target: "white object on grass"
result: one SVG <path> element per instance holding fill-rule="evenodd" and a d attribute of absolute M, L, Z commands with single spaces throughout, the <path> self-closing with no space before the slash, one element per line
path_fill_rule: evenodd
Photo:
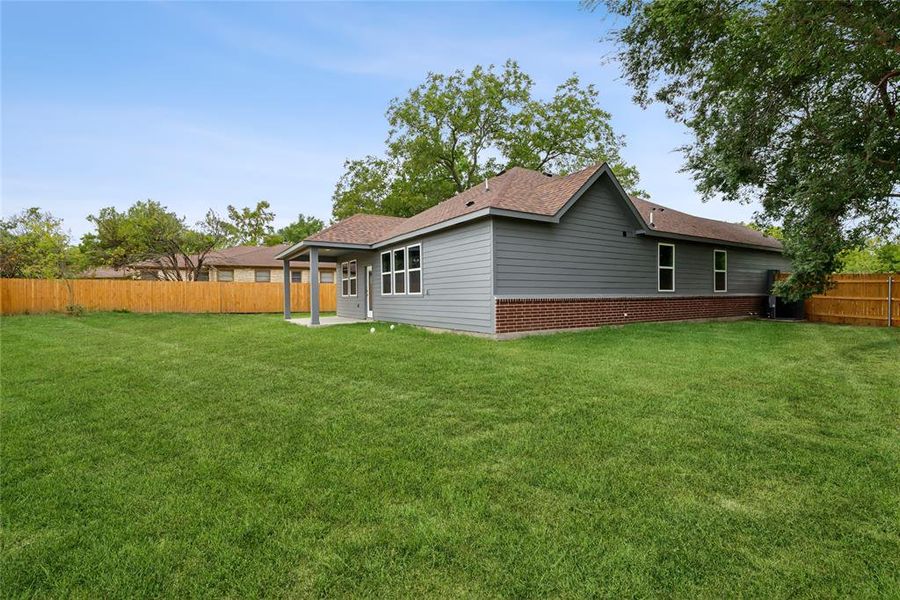
<path fill-rule="evenodd" d="M 393 324 L 391 324 L 390 327 L 391 330 L 394 330 L 395 329 L 395 325 Z"/>
<path fill-rule="evenodd" d="M 370 333 L 374 334 L 375 332 L 375 328 L 373 327 L 371 327 L 369 331 L 370 331 Z"/>

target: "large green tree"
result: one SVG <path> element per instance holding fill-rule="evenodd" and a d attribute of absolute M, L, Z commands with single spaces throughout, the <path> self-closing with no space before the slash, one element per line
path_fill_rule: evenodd
<path fill-rule="evenodd" d="M 609 114 L 599 106 L 597 89 L 592 84 L 584 85 L 575 74 L 558 86 L 552 98 L 545 100 L 533 97 L 533 80 L 513 61 L 509 61 L 500 69 L 478 66 L 468 73 L 458 70 L 448 75 L 432 73 L 405 97 L 394 99 L 386 110 L 389 129 L 385 154 L 347 161 L 333 196 L 333 217 L 340 220 L 357 212 L 410 216 L 476 184 L 503 169 L 517 165 L 562 175 L 598 162 L 609 162 L 627 189 L 637 192 L 638 174 L 635 168 L 624 163 L 620 154 L 624 141 L 611 127 Z"/>
<path fill-rule="evenodd" d="M 116 268 L 121 268 L 139 263 L 149 263 L 157 268 L 165 280 L 196 280 L 205 267 L 209 253 L 226 244 L 229 238 L 228 224 L 211 211 L 193 228 L 187 225 L 185 219 L 152 199 L 135 203 L 125 211 L 119 211 L 113 207 L 102 208 L 97 215 L 88 216 L 88 221 L 94 224 L 96 230 L 82 237 L 81 249 L 94 265 L 106 265 Z"/>
<path fill-rule="evenodd" d="M 266 244 L 270 246 L 283 243 L 297 243 L 319 231 L 324 228 L 324 224 L 322 220 L 312 216 L 307 216 L 302 213 L 299 213 L 297 220 L 279 229 L 276 233 L 266 236 Z"/>
<path fill-rule="evenodd" d="M 793 275 L 780 286 L 780 293 L 796 299 L 825 289 L 828 275 L 839 268 L 841 250 L 860 245 L 867 236 L 886 235 L 897 224 L 900 145 L 897 111 L 900 75 L 900 13 L 896 0 L 605 0 L 606 7 L 628 19 L 613 35 L 620 45 L 620 63 L 640 105 L 663 102 L 671 117 L 686 124 L 694 133 L 694 141 L 685 147 L 686 166 L 703 194 L 742 202 L 761 201 L 760 223 L 783 222 L 785 250 L 793 260 Z"/>
<path fill-rule="evenodd" d="M 262 245 L 273 232 L 272 223 L 275 217 L 274 213 L 270 210 L 270 202 L 260 200 L 254 208 L 244 207 L 239 209 L 231 205 L 227 206 L 227 219 L 224 225 L 229 245 L 251 245 L 255 246 Z"/>
<path fill-rule="evenodd" d="M 69 243 L 70 239 L 68 234 L 63 228 L 62 221 L 49 213 L 35 207 L 24 210 L 8 219 L 0 220 L 0 276 L 7 278 L 59 278 L 71 276 L 73 272 L 79 270 L 82 260 L 77 248 L 72 248 Z"/>

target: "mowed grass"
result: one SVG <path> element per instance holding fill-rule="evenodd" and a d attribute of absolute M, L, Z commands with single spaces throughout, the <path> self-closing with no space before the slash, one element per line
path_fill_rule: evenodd
<path fill-rule="evenodd" d="M 898 596 L 900 549 L 900 332 L 882 329 L 765 322 L 636 325 L 502 342 L 379 324 L 373 336 L 365 324 L 311 330 L 283 323 L 277 316 L 217 316 L 93 314 L 80 318 L 57 316 L 4 318 L 2 324 L 2 596 L 149 597 L 303 597 L 307 596 L 556 597 L 608 596 L 775 597 Z"/>

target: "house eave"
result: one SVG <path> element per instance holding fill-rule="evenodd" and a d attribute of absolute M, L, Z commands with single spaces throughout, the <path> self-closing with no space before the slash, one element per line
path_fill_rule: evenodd
<path fill-rule="evenodd" d="M 782 248 L 725 240 L 722 239 L 688 235 L 675 233 L 663 232 L 647 228 L 636 230 L 633 235 L 652 237 L 662 239 L 673 239 L 699 242 L 709 244 L 716 244 L 728 246 L 745 248 L 783 254 Z"/>
<path fill-rule="evenodd" d="M 311 247 L 322 248 L 331 248 L 355 250 L 364 250 L 371 249 L 372 246 L 368 244 L 358 244 L 339 242 L 334 242 L 311 240 L 305 240 L 288 248 L 275 256 L 275 260 L 292 260 L 309 251 Z"/>

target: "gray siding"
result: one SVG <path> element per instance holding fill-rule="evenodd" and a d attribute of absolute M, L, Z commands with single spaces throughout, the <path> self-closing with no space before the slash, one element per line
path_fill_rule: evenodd
<path fill-rule="evenodd" d="M 366 266 L 372 264 L 374 253 L 360 253 L 338 257 L 338 261 L 335 281 L 337 288 L 337 308 L 336 312 L 338 316 L 356 319 L 366 319 L 366 314 L 365 302 L 366 284 L 365 280 Z M 342 297 L 341 263 L 355 259 L 358 261 L 357 271 L 358 275 L 357 292 L 356 297 Z"/>
<path fill-rule="evenodd" d="M 493 332 L 491 220 L 486 219 L 407 241 L 401 244 L 380 249 L 373 257 L 375 265 L 374 276 L 374 315 L 377 320 L 407 323 L 424 326 L 489 333 Z M 380 252 L 418 243 L 422 243 L 423 295 L 381 296 Z"/>
<path fill-rule="evenodd" d="M 573 296 L 620 296 L 625 295 L 660 296 L 713 295 L 713 249 L 725 249 L 728 254 L 728 292 L 718 295 L 765 294 L 766 270 L 774 268 L 786 270 L 790 263 L 778 253 L 752 250 L 712 243 L 708 244 L 634 236 L 633 232 L 639 225 L 606 176 L 583 195 L 561 219 L 559 224 L 531 222 L 514 219 L 494 219 L 494 293 L 498 296 L 534 297 Z M 659 241 L 675 243 L 675 292 L 657 292 L 657 245 Z"/>

